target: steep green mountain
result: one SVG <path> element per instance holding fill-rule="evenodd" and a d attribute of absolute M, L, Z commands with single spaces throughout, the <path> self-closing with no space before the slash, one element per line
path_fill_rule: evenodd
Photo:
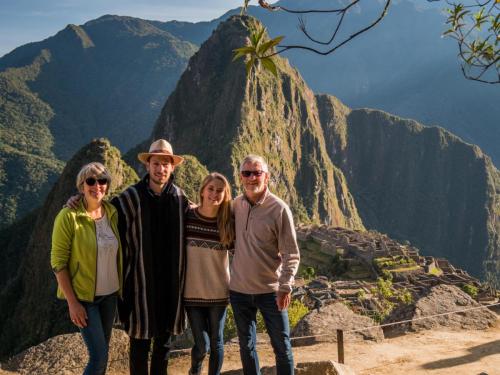
<path fill-rule="evenodd" d="M 46 195 L 63 167 L 63 163 L 56 158 L 51 149 L 53 145 L 53 137 L 46 125 L 53 118 L 54 114 L 51 108 L 29 89 L 28 84 L 35 80 L 43 66 L 50 60 L 49 54 L 44 50 L 31 64 L 20 68 L 12 68 L 0 73 L 0 139 L 0 210 L 2 214 L 0 220 L 0 228 L 12 222 L 18 217 L 33 209 L 33 204 L 38 204 Z"/>
<path fill-rule="evenodd" d="M 108 167 L 113 178 L 111 193 L 118 192 L 138 179 L 136 173 L 122 161 L 119 150 L 111 146 L 109 141 L 100 139 L 93 141 L 78 152 L 66 165 L 61 175 L 52 189 L 42 207 L 11 227 L 0 231 L 0 254 L 2 258 L 0 285 L 0 320 L 0 358 L 11 354 L 60 333 L 67 332 L 72 329 L 67 321 L 67 307 L 65 303 L 57 301 L 55 297 L 56 282 L 49 265 L 52 227 L 55 217 L 69 196 L 75 193 L 75 178 L 82 165 L 92 161 L 100 161 Z"/>
<path fill-rule="evenodd" d="M 301 50 L 289 51 L 283 55 L 297 68 L 310 88 L 315 92 L 335 95 L 352 108 L 376 108 L 405 117 L 413 118 L 424 124 L 443 126 L 466 141 L 479 145 L 500 166 L 500 128 L 498 119 L 500 115 L 500 90 L 494 85 L 486 85 L 466 80 L 462 75 L 457 58 L 457 47 L 453 40 L 440 37 L 444 30 L 446 17 L 442 9 L 448 7 L 443 1 L 429 7 L 425 1 L 415 0 L 403 0 L 392 3 L 387 16 L 373 29 L 355 39 L 331 55 L 321 56 Z M 297 27 L 297 15 L 280 12 L 271 12 L 255 6 L 249 6 L 249 13 L 259 19 L 268 29 L 271 36 L 286 35 L 283 43 L 288 45 L 305 44 L 311 45 Z M 208 23 L 167 22 L 157 26 L 179 37 L 197 44 L 209 37 L 218 24 L 240 11 L 235 9 Z M 341 40 L 370 23 L 378 16 L 383 2 L 371 1 L 362 1 L 347 13 L 337 40 Z M 329 39 L 338 19 L 333 15 L 305 15 L 304 20 L 309 31 L 314 38 L 324 41 Z M 340 1 L 308 0 L 283 0 L 275 3 L 293 9 L 322 9 L 340 7 L 344 2 Z"/>
<path fill-rule="evenodd" d="M 174 87 L 190 56 L 196 51 L 197 47 L 190 42 L 182 41 L 147 21 L 128 17 L 104 16 L 80 26 L 70 25 L 56 35 L 41 42 L 33 43 L 18 48 L 0 59 L 0 161 L 3 171 L 0 177 L 0 207 L 6 214 L 1 217 L 0 228 L 27 213 L 30 207 L 40 204 L 63 166 L 62 161 L 67 160 L 76 150 L 96 137 L 107 137 L 122 150 L 128 149 L 149 132 L 167 96 Z"/>
<path fill-rule="evenodd" d="M 264 155 L 268 159 L 272 173 L 271 189 L 292 205 L 292 209 L 300 221 L 328 222 L 335 225 L 353 228 L 363 227 L 341 171 L 333 165 L 327 153 L 317 112 L 314 95 L 307 87 L 297 71 L 290 67 L 287 60 L 277 58 L 280 79 L 276 80 L 270 73 L 262 72 L 247 81 L 243 62 L 231 63 L 232 49 L 242 45 L 248 34 L 247 27 L 256 20 L 247 17 L 243 18 L 234 17 L 221 24 L 191 59 L 176 88 L 167 101 L 157 122 L 151 138 L 139 146 L 146 150 L 152 139 L 163 137 L 172 142 L 177 153 L 194 155 L 210 170 L 217 170 L 225 174 L 238 185 L 238 165 L 245 155 L 252 152 Z"/>
<path fill-rule="evenodd" d="M 174 172 L 175 179 L 175 183 L 182 188 L 189 199 L 194 203 L 198 203 L 198 192 L 202 181 L 209 172 L 205 166 L 199 162 L 197 158 L 191 155 L 183 155 L 185 161 L 179 166 L 177 166 Z"/>
<path fill-rule="evenodd" d="M 129 17 L 104 16 L 80 26 L 70 25 L 56 35 L 41 42 L 29 44 L 17 49 L 0 59 L 0 71 L 12 67 L 23 67 L 30 64 L 43 53 L 47 61 L 28 83 L 29 90 L 52 109 L 53 117 L 44 121 L 54 140 L 53 151 L 56 156 L 64 160 L 71 156 L 77 149 L 95 137 L 107 137 L 124 151 L 134 145 L 134 139 L 143 135 L 144 127 L 149 128 L 154 121 L 169 92 L 174 88 L 179 76 L 184 69 L 188 58 L 196 51 L 197 47 L 191 43 L 183 41 L 143 20 Z"/>
<path fill-rule="evenodd" d="M 428 254 L 444 257 L 475 275 L 485 278 L 492 276 L 498 278 L 500 269 L 500 174 L 491 161 L 477 146 L 468 144 L 442 128 L 423 126 L 412 120 L 405 120 L 381 111 L 362 109 L 352 111 L 335 98 L 327 95 L 318 95 L 317 100 L 321 122 L 324 130 L 328 152 L 335 164 L 343 170 L 365 226 L 388 234 L 401 240 L 409 240 Z"/>

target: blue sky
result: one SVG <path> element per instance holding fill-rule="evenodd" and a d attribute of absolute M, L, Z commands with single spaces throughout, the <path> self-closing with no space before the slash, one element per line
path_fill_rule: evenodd
<path fill-rule="evenodd" d="M 172 20 L 193 21 L 211 20 L 221 15 L 226 11 L 240 6 L 244 0 L 0 0 L 0 57 L 19 46 L 31 42 L 42 40 L 54 34 L 69 24 L 81 24 L 105 14 L 127 15 L 141 18 L 168 21 Z M 252 5 L 258 1 L 251 1 Z"/>

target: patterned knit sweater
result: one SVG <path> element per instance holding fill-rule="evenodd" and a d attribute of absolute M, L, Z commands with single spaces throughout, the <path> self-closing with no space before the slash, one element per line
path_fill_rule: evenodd
<path fill-rule="evenodd" d="M 195 207 L 187 212 L 185 223 L 185 229 L 187 256 L 187 266 L 184 293 L 184 305 L 191 306 L 227 305 L 229 301 L 229 252 L 220 241 L 219 231 L 216 218 L 208 218 L 201 215 Z"/>

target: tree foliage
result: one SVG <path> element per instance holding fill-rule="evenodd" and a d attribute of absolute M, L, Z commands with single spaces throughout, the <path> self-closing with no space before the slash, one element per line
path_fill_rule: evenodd
<path fill-rule="evenodd" d="M 292 9 L 280 5 L 274 6 L 269 4 L 263 0 L 258 0 L 259 6 L 270 11 L 281 11 L 299 15 L 299 28 L 311 45 L 292 45 L 282 44 L 283 36 L 265 40 L 265 28 L 261 27 L 251 31 L 249 45 L 234 50 L 234 61 L 244 56 L 248 56 L 246 64 L 247 74 L 261 62 L 265 69 L 277 76 L 276 66 L 271 58 L 288 50 L 299 49 L 322 55 L 329 55 L 355 38 L 376 26 L 386 16 L 391 5 L 391 0 L 383 0 L 379 13 L 371 20 L 345 37 L 340 31 L 347 21 L 351 10 L 357 5 L 361 5 L 363 0 L 350 0 L 346 5 L 332 9 Z M 442 35 L 455 39 L 458 43 L 459 57 L 463 74 L 468 79 L 486 83 L 500 83 L 500 54 L 499 49 L 500 35 L 500 0 L 464 0 L 457 3 L 446 0 L 448 16 L 446 23 L 448 28 Z M 327 14 L 332 17 L 333 31 L 330 37 L 326 40 L 321 40 L 313 36 L 307 27 L 304 15 L 313 13 L 320 14 Z M 243 14 L 247 11 L 249 0 L 245 0 L 240 13 Z M 441 0 L 421 0 L 431 2 L 436 2 Z M 365 0 L 365 4 L 370 0 Z"/>
<path fill-rule="evenodd" d="M 500 0 L 485 0 L 481 2 L 474 0 L 473 2 L 463 3 L 448 3 L 451 8 L 447 8 L 448 16 L 446 23 L 449 27 L 443 35 L 453 38 L 457 41 L 462 72 L 466 78 L 486 83 L 500 83 L 500 52 L 499 48 L 500 40 Z"/>
<path fill-rule="evenodd" d="M 282 35 L 275 38 L 266 40 L 265 36 L 266 32 L 266 28 L 261 25 L 255 25 L 252 29 L 246 46 L 234 50 L 234 54 L 233 61 L 245 56 L 249 56 L 246 62 L 246 69 L 248 76 L 254 67 L 258 68 L 261 63 L 265 70 L 270 72 L 277 77 L 277 69 L 275 64 L 271 57 L 270 53 L 273 49 L 276 46 L 281 42 L 284 37 Z"/>

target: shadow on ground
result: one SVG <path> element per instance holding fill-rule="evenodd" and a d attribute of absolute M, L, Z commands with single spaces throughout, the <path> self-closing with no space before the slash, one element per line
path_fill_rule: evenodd
<path fill-rule="evenodd" d="M 430 370 L 433 369 L 439 369 L 448 368 L 474 362 L 479 360 L 483 357 L 500 353 L 500 340 L 497 340 L 469 348 L 468 350 L 470 353 L 466 355 L 458 357 L 448 358 L 423 364 L 422 368 Z"/>

